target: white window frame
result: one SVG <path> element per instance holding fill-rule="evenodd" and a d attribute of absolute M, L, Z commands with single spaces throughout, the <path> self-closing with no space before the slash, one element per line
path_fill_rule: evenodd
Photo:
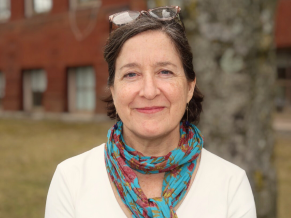
<path fill-rule="evenodd" d="M 9 12 L 10 12 L 8 16 L 1 18 L 0 16 L 0 22 L 3 22 L 9 20 L 11 16 L 11 0 L 7 0 L 8 2 L 8 6 L 7 10 L 9 10 Z"/>
<path fill-rule="evenodd" d="M 34 0 L 25 0 L 25 16 L 28 17 L 29 17 L 40 14 L 45 14 L 50 13 L 51 10 L 52 10 L 53 6 L 53 4 L 54 0 L 50 0 L 52 1 L 52 7 L 50 10 L 43 12 L 39 13 L 35 11 L 34 6 Z"/>
<path fill-rule="evenodd" d="M 67 88 L 68 94 L 68 112 L 71 113 L 90 114 L 94 114 L 97 106 L 96 97 L 96 73 L 94 68 L 91 64 L 90 66 L 70 67 L 67 72 L 68 74 Z M 77 106 L 77 76 L 76 71 L 77 73 L 78 68 L 91 68 L 94 78 L 94 90 L 93 88 L 94 94 L 94 108 L 91 109 L 93 110 L 82 109 L 78 109 Z"/>
<path fill-rule="evenodd" d="M 45 70 L 43 69 L 31 69 L 27 70 L 24 70 L 23 73 L 23 110 L 27 112 L 31 112 L 36 110 L 40 110 L 41 111 L 43 107 L 43 105 L 39 106 L 34 106 L 33 103 L 33 86 L 32 88 L 33 82 L 33 74 L 38 72 L 44 74 L 44 82 L 41 89 L 43 89 L 40 91 L 44 94 L 46 92 L 47 86 L 47 74 Z"/>
<path fill-rule="evenodd" d="M 94 0 L 87 2 L 83 2 L 83 3 L 78 0 L 69 0 L 70 9 L 73 10 L 75 10 L 79 8 L 86 8 L 95 7 L 93 6 L 97 7 L 101 6 L 102 2 L 102 0 Z"/>

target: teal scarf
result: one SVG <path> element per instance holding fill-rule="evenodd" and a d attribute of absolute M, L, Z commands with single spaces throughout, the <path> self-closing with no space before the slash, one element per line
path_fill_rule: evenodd
<path fill-rule="evenodd" d="M 180 141 L 178 147 L 164 156 L 158 157 L 146 156 L 126 145 L 122 136 L 122 129 L 123 123 L 119 120 L 108 132 L 108 140 L 105 149 L 105 158 L 107 171 L 111 179 L 115 185 L 120 197 L 132 213 L 132 217 L 160 218 L 163 217 L 172 218 L 177 217 L 174 208 L 184 196 L 189 186 L 191 178 L 196 166 L 198 157 L 203 146 L 203 138 L 197 127 L 187 122 L 180 123 Z M 152 198 L 147 198 L 140 187 L 137 176 L 133 170 L 137 171 L 144 174 L 148 174 L 165 172 L 162 190 L 162 197 Z"/>

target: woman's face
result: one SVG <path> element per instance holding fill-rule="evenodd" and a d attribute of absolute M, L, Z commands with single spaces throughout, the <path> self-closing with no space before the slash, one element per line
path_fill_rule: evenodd
<path fill-rule="evenodd" d="M 147 31 L 130 38 L 123 46 L 119 55 L 116 61 L 114 85 L 110 88 L 118 115 L 123 122 L 124 126 L 124 131 L 129 131 L 137 137 L 153 139 L 159 137 L 165 136 L 179 128 L 179 123 L 185 111 L 186 105 L 192 97 L 195 85 L 195 81 L 191 82 L 187 81 L 180 58 L 172 42 L 169 37 L 160 31 Z"/>

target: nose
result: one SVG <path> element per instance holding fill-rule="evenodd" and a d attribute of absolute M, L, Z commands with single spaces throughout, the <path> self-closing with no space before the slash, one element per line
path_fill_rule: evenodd
<path fill-rule="evenodd" d="M 144 77 L 141 89 L 140 88 L 140 93 L 139 95 L 146 98 L 147 99 L 151 100 L 155 98 L 156 96 L 160 94 L 160 90 L 157 85 L 155 79 L 154 75 L 148 75 Z"/>

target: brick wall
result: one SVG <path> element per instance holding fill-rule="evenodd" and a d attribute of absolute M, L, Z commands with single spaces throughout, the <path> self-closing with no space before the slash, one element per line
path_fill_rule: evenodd
<path fill-rule="evenodd" d="M 276 14 L 276 21 L 275 35 L 276 47 L 279 48 L 291 48 L 291 27 L 290 23 L 291 19 L 291 0 L 279 0 L 278 2 Z"/>
<path fill-rule="evenodd" d="M 53 112 L 67 112 L 67 68 L 88 65 L 92 65 L 96 73 L 96 113 L 105 113 L 105 104 L 99 99 L 105 96 L 106 83 L 107 79 L 107 66 L 103 58 L 103 50 L 105 42 L 108 36 L 108 15 L 127 8 L 134 10 L 146 9 L 146 2 L 142 0 L 105 0 L 98 12 L 92 7 L 70 11 L 69 6 L 69 0 L 54 0 L 52 9 L 49 13 L 43 14 L 39 14 L 29 17 L 25 17 L 25 8 L 24 0 L 11 0 L 11 18 L 6 22 L 0 23 L 0 71 L 5 74 L 6 82 L 6 93 L 2 103 L 3 110 L 12 111 L 23 110 L 22 76 L 22 70 L 41 68 L 45 70 L 47 74 L 48 85 L 43 98 L 44 111 Z M 85 34 L 82 38 L 76 36 L 78 32 Z"/>

